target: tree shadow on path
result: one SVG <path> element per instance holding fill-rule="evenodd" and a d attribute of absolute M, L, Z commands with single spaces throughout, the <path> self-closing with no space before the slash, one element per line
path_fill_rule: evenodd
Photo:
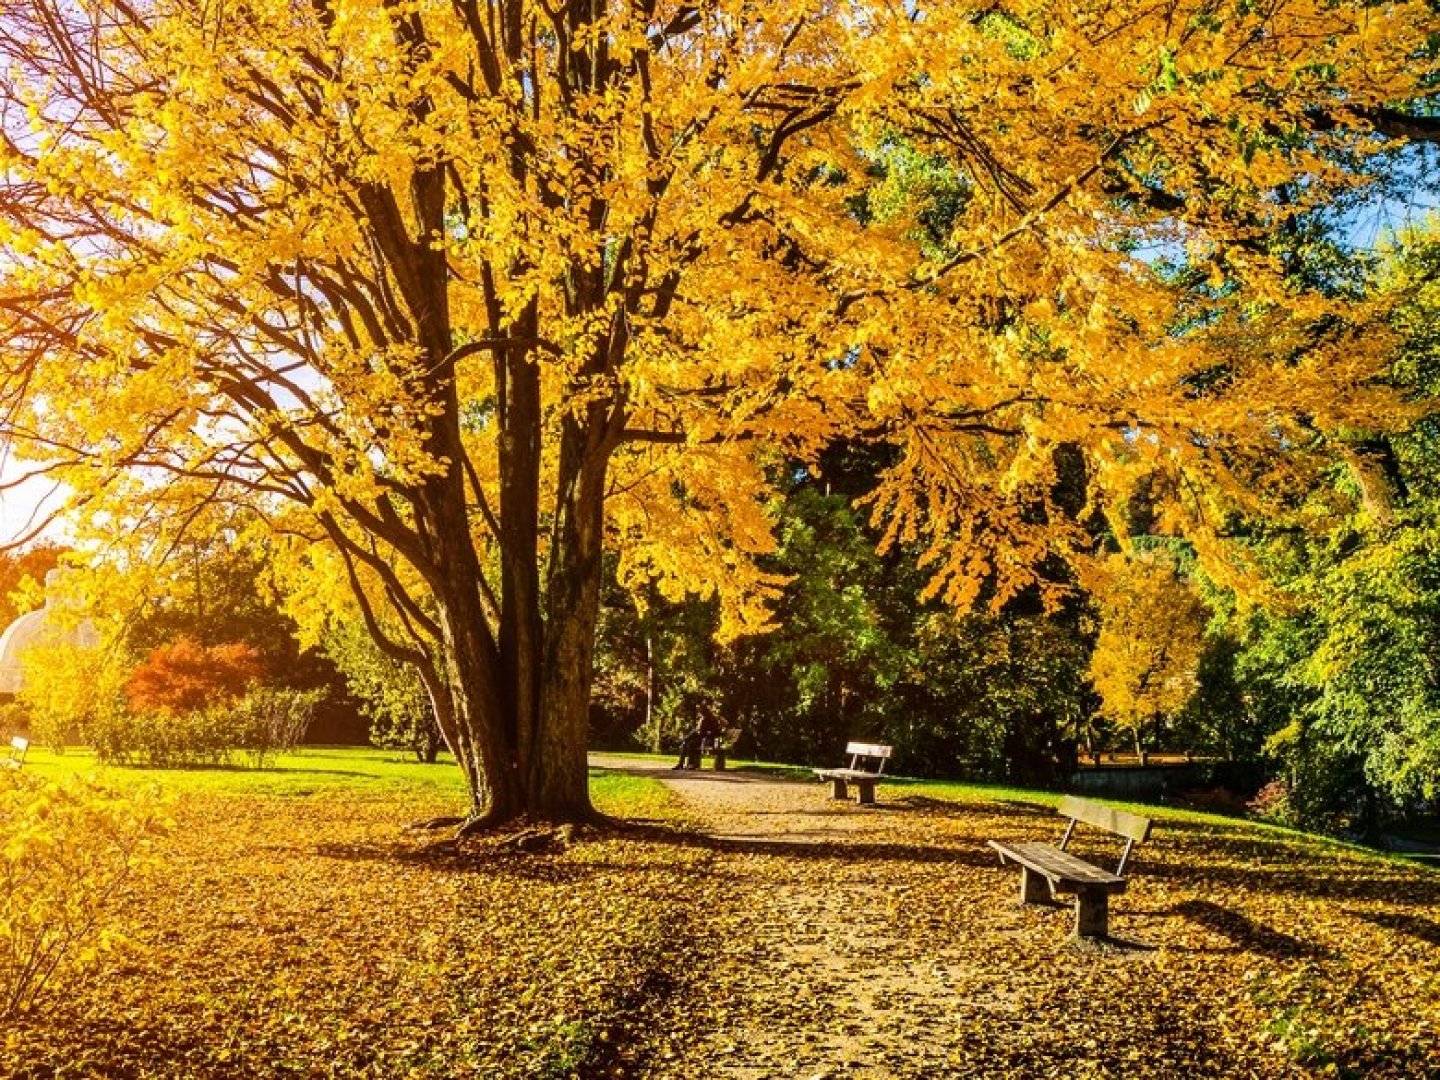
<path fill-rule="evenodd" d="M 1242 914 L 1212 902 L 1197 899 L 1180 902 L 1161 914 L 1179 915 L 1229 939 L 1237 951 L 1251 952 L 1273 959 L 1293 959 L 1322 960 L 1333 959 L 1333 954 L 1329 950 L 1259 923 Z"/>
<path fill-rule="evenodd" d="M 1055 821 L 1063 824 L 1063 819 L 1059 818 L 1053 806 L 1037 802 L 1019 801 L 972 803 L 963 803 L 920 795 L 905 795 L 884 804 L 886 808 L 950 818 L 1003 817 L 1043 818 L 1046 822 Z"/>
<path fill-rule="evenodd" d="M 846 841 L 841 833 L 833 839 L 809 836 L 710 834 L 653 822 L 630 821 L 611 824 L 581 843 L 588 844 L 609 836 L 648 844 L 708 851 L 725 855 L 758 855 L 840 866 L 855 863 L 944 865 L 997 871 L 999 867 L 988 850 L 978 845 L 963 848 L 916 844 Z M 322 843 L 310 849 L 319 856 L 341 860 L 407 864 L 439 873 L 484 873 L 526 880 L 578 880 L 601 873 L 627 869 L 623 859 L 589 859 L 580 864 L 563 858 L 562 849 L 523 853 L 497 844 L 476 844 L 441 841 L 420 845 L 399 839 L 357 843 Z"/>
<path fill-rule="evenodd" d="M 1397 931 L 1408 935 L 1433 947 L 1440 947 L 1440 924 L 1434 920 L 1406 913 L 1380 912 L 1369 912 L 1351 909 L 1347 914 L 1387 930 Z"/>

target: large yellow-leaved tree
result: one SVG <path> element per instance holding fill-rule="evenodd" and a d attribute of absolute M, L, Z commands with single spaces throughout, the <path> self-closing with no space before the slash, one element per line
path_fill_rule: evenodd
<path fill-rule="evenodd" d="M 472 789 L 471 823 L 587 816 L 585 740 L 602 552 L 613 543 L 625 582 L 722 594 L 729 633 L 760 624 L 772 581 L 753 562 L 769 545 L 766 480 L 845 438 L 891 445 L 871 506 L 892 541 L 918 546 L 949 601 L 1014 594 L 1048 557 L 1084 551 L 1088 536 L 1054 500 L 1057 446 L 1083 458 L 1094 503 L 1146 476 L 1163 526 L 1213 532 L 1228 499 L 1261 497 L 1383 402 L 1374 313 L 1341 296 L 1300 287 L 1276 238 L 1436 125 L 1412 108 L 1429 73 L 1426 5 L 1294 0 L 1030 0 L 988 5 L 907 0 L 0 0 L 0 437 L 38 471 L 65 483 L 88 525 L 117 539 L 184 527 L 219 502 L 284 539 L 315 595 L 343 585 L 385 651 L 416 666 Z"/>

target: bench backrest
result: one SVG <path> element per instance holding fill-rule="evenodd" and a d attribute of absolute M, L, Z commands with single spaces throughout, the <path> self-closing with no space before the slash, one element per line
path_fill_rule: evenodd
<path fill-rule="evenodd" d="M 874 770 L 877 775 L 883 772 L 886 760 L 893 754 L 893 748 L 887 745 L 852 742 L 847 744 L 845 753 L 851 756 L 850 769 L 859 770 L 862 762 L 868 760 L 874 760 L 878 763 Z"/>
<path fill-rule="evenodd" d="M 722 747 L 728 750 L 733 749 L 742 732 L 740 728 L 729 728 L 715 734 L 706 736 L 701 741 L 702 747 L 708 750 L 712 750 Z"/>
<path fill-rule="evenodd" d="M 1151 819 L 1074 796 L 1064 796 L 1057 807 L 1059 814 L 1070 819 L 1060 845 L 1062 851 L 1066 848 L 1073 834 L 1076 822 L 1080 822 L 1126 838 L 1126 844 L 1115 873 L 1121 877 L 1135 843 L 1145 841 L 1149 838 L 1153 824 Z"/>

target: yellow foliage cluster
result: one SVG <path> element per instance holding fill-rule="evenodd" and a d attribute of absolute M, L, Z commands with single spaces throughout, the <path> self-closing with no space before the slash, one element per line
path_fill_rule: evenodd
<path fill-rule="evenodd" d="M 1208 613 L 1193 587 L 1163 554 L 1137 552 L 1110 556 L 1096 573 L 1090 589 L 1100 613 L 1100 628 L 1090 666 L 1090 677 L 1101 698 L 1101 713 L 1134 735 L 1138 743 L 1147 724 L 1179 712 L 1195 693 Z"/>
<path fill-rule="evenodd" d="M 37 740 L 58 750 L 86 740 L 92 733 L 96 721 L 123 709 L 122 688 L 130 673 L 125 658 L 111 649 L 62 643 L 50 644 L 40 643 L 26 649 L 21 659 L 26 680 L 18 699 L 30 719 L 31 729 Z"/>
<path fill-rule="evenodd" d="M 1202 528 L 1206 511 L 1186 490 L 1252 490 L 1247 462 L 1376 412 L 1374 313 L 1297 289 L 1262 241 L 1280 220 L 1360 182 L 1331 152 L 1377 150 L 1367 117 L 1422 85 L 1416 47 L 1432 24 L 1423 3 L 1364 6 L 1301 0 L 1282 10 L 1029 1 L 980 17 L 963 6 L 834 5 L 813 0 L 593 6 L 546 38 L 546 5 L 379 4 L 352 0 L 310 7 L 272 0 L 244 5 L 94 5 L 90 15 L 15 20 L 6 37 L 12 68 L 1 160 L 8 192 L 0 218 L 7 366 L 43 339 L 55 359 L 31 365 L 14 432 L 80 492 L 110 484 L 113 509 L 177 473 L 299 503 L 301 534 L 318 536 L 357 505 L 379 515 L 392 496 L 456 466 L 427 426 L 452 395 L 493 409 L 506 391 L 492 342 L 523 348 L 539 374 L 547 474 L 553 475 L 567 419 L 621 444 L 612 464 L 611 536 L 638 545 L 627 565 L 669 591 L 722 589 L 734 629 L 764 621 L 753 601 L 773 587 L 750 564 L 767 549 L 762 468 L 772 448 L 803 459 L 836 437 L 887 437 L 901 450 L 873 506 L 892 538 L 926 545 L 940 592 L 963 604 L 987 573 L 1023 585 L 1036 556 L 1080 541 L 1041 515 L 1057 444 L 1083 447 L 1102 481 L 1137 469 L 1162 473 L 1176 490 L 1176 521 Z M 952 173 L 963 204 L 939 235 L 925 233 L 934 185 L 896 180 L 900 148 Z M 444 258 L 443 300 L 375 256 L 388 229 Z M 45 75 L 56 25 L 110 62 L 67 92 Z M 478 414 L 464 435 L 483 503 L 500 503 L 496 417 Z M 427 305 L 444 309 L 452 384 L 437 388 Z M 442 176 L 443 229 L 424 235 L 417 183 Z M 1224 392 L 1196 393 L 1194 379 L 1224 363 Z M 1185 262 L 1185 282 L 1155 273 L 1157 256 Z M 523 61 L 508 35 L 533 32 Z M 691 463 L 686 453 L 711 442 L 722 448 Z M 496 522 L 476 507 L 477 536 Z M 1209 301 L 1188 282 L 1210 280 Z M 1312 335 L 1332 315 L 1341 329 Z"/>
<path fill-rule="evenodd" d="M 84 970 L 119 941 L 106 921 L 118 890 L 130 874 L 151 855 L 152 840 L 167 828 L 155 791 L 121 794 L 81 778 L 49 783 L 17 771 L 0 774 L 0 1016 L 11 1016 L 29 1008 L 65 969 Z"/>

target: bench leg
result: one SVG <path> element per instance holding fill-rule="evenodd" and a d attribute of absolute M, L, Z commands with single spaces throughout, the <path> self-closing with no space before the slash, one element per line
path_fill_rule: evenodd
<path fill-rule="evenodd" d="M 832 780 L 832 798 L 840 800 L 844 800 L 848 798 L 847 782 L 843 779 L 837 778 Z"/>
<path fill-rule="evenodd" d="M 873 804 L 875 801 L 875 783 L 871 781 L 867 781 L 862 780 L 856 782 L 857 790 L 857 804 Z"/>
<path fill-rule="evenodd" d="M 1077 894 L 1075 933 L 1076 938 L 1104 938 L 1108 936 L 1108 907 L 1109 893 L 1102 890 L 1088 890 L 1082 889 Z"/>
<path fill-rule="evenodd" d="M 1051 903 L 1052 897 L 1048 880 L 1041 875 L 1021 866 L 1020 893 L 1021 902 L 1026 904 L 1035 903 Z"/>
<path fill-rule="evenodd" d="M 725 771 L 727 766 L 726 757 L 726 750 L 722 747 L 717 747 L 713 752 L 713 767 L 715 771 Z"/>

